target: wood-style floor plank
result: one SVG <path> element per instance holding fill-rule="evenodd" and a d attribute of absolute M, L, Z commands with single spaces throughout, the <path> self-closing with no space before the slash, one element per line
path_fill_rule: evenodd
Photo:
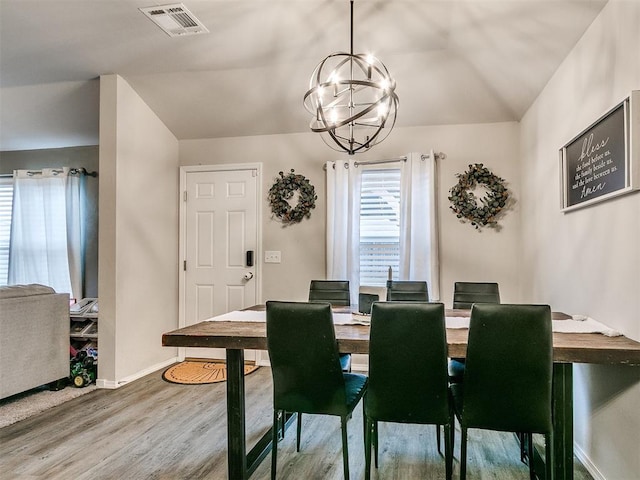
<path fill-rule="evenodd" d="M 167 383 L 161 377 L 160 371 L 115 390 L 98 390 L 0 430 L 0 477 L 14 480 L 67 479 L 83 480 L 146 479 L 171 480 L 226 479 L 226 431 L 225 384 L 185 386 Z M 304 415 L 301 453 L 295 452 L 295 428 L 290 429 L 279 444 L 278 479 L 328 480 L 342 479 L 340 424 L 338 418 L 312 415 Z M 434 426 L 384 424 L 380 425 L 380 466 L 372 474 L 373 479 L 428 479 L 439 480 L 444 478 L 444 459 L 437 453 Z M 519 461 L 519 449 L 512 434 L 470 430 L 468 480 L 488 479 L 505 480 L 528 479 L 528 467 Z M 246 378 L 248 447 L 252 446 L 269 426 L 272 418 L 272 394 L 270 369 L 263 367 Z M 364 457 L 362 439 L 362 408 L 359 404 L 349 424 L 349 450 L 351 479 L 361 479 L 364 475 Z M 266 457 L 251 478 L 262 480 L 270 479 L 270 458 Z M 577 461 L 575 480 L 592 480 Z M 459 455 L 459 430 L 454 454 Z M 454 479 L 459 473 L 457 460 L 454 464 Z"/>

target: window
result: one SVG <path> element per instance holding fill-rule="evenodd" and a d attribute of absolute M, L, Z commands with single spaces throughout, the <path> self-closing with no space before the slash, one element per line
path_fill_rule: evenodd
<path fill-rule="evenodd" d="M 8 267 L 9 253 L 13 194 L 13 177 L 0 177 L 0 285 L 6 285 L 8 277 Z"/>
<path fill-rule="evenodd" d="M 18 170 L 15 177 L 14 190 L 13 213 L 11 221 L 11 240 L 9 282 L 13 284 L 23 284 L 38 283 L 52 287 L 59 293 L 70 293 L 72 298 L 82 298 L 81 277 L 82 264 L 80 260 L 82 244 L 80 219 L 81 189 L 80 177 L 69 168 L 65 167 L 61 169 L 47 168 L 37 171 Z"/>
<path fill-rule="evenodd" d="M 398 280 L 400 247 L 400 169 L 367 169 L 362 172 L 361 183 L 360 214 L 360 285 L 385 286 L 390 266 L 392 270 L 394 279 Z"/>
<path fill-rule="evenodd" d="M 439 299 L 439 274 L 435 185 L 436 173 L 435 154 L 424 155 L 418 152 L 413 152 L 400 159 L 356 162 L 352 160 L 342 160 L 327 163 L 327 222 L 326 239 L 327 279 L 349 279 L 353 297 L 357 294 L 359 286 L 385 286 L 391 266 L 393 280 L 426 280 L 434 299 Z"/>

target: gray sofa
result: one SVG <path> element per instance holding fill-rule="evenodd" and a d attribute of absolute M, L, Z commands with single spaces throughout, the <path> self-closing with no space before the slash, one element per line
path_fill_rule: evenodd
<path fill-rule="evenodd" d="M 69 294 L 58 294 L 49 286 L 35 285 L 0 286 L 0 398 L 4 398 L 69 376 Z"/>

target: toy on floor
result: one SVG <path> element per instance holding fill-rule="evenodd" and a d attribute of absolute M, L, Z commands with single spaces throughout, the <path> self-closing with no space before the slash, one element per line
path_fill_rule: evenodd
<path fill-rule="evenodd" d="M 70 374 L 70 378 L 74 386 L 80 388 L 88 385 L 95 381 L 97 374 L 97 365 L 96 358 L 97 354 L 92 351 L 88 352 L 84 350 L 79 350 L 71 361 Z"/>

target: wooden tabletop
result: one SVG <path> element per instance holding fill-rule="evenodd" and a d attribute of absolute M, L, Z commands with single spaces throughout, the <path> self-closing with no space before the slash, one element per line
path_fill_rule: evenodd
<path fill-rule="evenodd" d="M 199 323 L 163 334 L 162 339 L 163 346 L 182 347 L 212 347 L 234 349 L 248 349 L 267 350 L 265 322 L 204 321 Z M 623 336 L 609 337 L 601 334 L 553 333 L 554 361 L 562 363 L 584 363 L 640 365 L 640 343 Z M 369 325 L 335 325 L 336 337 L 340 352 L 345 353 L 368 353 L 369 335 Z M 468 333 L 468 329 L 447 329 L 448 356 L 458 358 L 465 358 Z M 469 311 L 455 310 L 446 310 L 447 316 L 464 316 Z M 553 320 L 571 318 L 567 315 L 553 312 Z"/>

